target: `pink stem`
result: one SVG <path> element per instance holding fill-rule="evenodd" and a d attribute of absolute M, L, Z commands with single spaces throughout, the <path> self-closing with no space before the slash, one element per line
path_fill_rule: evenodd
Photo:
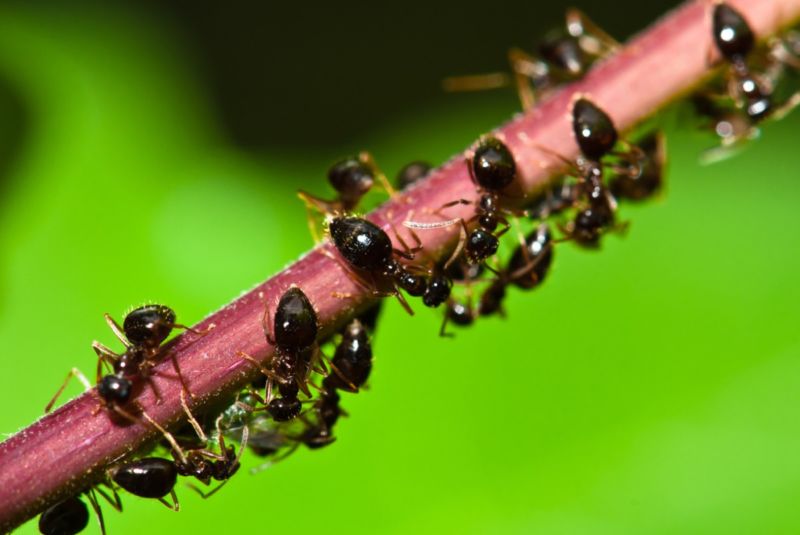
<path fill-rule="evenodd" d="M 710 2 L 688 2 L 636 38 L 620 52 L 595 68 L 584 80 L 567 87 L 494 132 L 505 140 L 514 153 L 522 177 L 510 197 L 522 197 L 540 188 L 559 170 L 560 163 L 537 147 L 545 147 L 570 158 L 578 155 L 568 115 L 576 95 L 587 95 L 609 113 L 621 131 L 629 128 L 700 83 L 710 72 L 713 47 L 710 30 Z M 316 306 L 325 334 L 374 299 L 348 277 L 348 272 L 329 244 L 318 247 L 290 267 L 201 322 L 197 328 L 216 327 L 203 338 L 188 332 L 176 339 L 173 351 L 199 409 L 234 393 L 256 375 L 256 370 L 236 353 L 243 351 L 263 361 L 273 352 L 262 332 L 263 295 L 273 309 L 279 296 L 292 284 L 300 286 Z M 95 412 L 99 404 L 91 391 L 72 401 L 0 444 L 0 532 L 8 531 L 56 501 L 80 490 L 100 478 L 107 464 L 153 440 L 157 434 L 145 424 L 123 426 L 113 423 L 105 409 Z M 435 171 L 427 180 L 371 213 L 370 219 L 388 230 L 393 226 L 399 229 L 411 213 L 416 220 L 432 219 L 426 212 L 457 198 L 477 198 L 463 156 L 459 155 Z M 181 420 L 180 386 L 169 358 L 157 366 L 154 382 L 163 400 L 159 404 L 149 386 L 138 397 L 139 404 L 160 424 L 171 427 Z M 800 17 L 800 0 L 732 0 L 732 4 L 745 15 L 758 36 L 767 36 Z M 427 254 L 436 258 L 455 241 L 458 231 L 455 225 L 448 229 L 419 231 Z M 470 217 L 472 206 L 458 206 L 448 210 L 447 217 Z M 354 296 L 347 299 L 331 296 L 332 289 Z"/>

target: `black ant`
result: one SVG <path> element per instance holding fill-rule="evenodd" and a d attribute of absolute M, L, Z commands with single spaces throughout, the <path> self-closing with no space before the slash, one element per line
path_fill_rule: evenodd
<path fill-rule="evenodd" d="M 599 247 L 599 238 L 604 232 L 616 228 L 615 217 L 617 202 L 603 181 L 604 169 L 608 166 L 614 173 L 630 176 L 640 176 L 644 155 L 640 149 L 625 142 L 628 150 L 622 153 L 614 150 L 619 140 L 617 131 L 611 118 L 595 104 L 586 98 L 579 98 L 574 103 L 572 113 L 572 126 L 581 156 L 574 162 L 556 154 L 554 155 L 571 168 L 578 181 L 572 193 L 577 210 L 573 220 L 563 229 L 569 238 L 584 247 Z M 604 163 L 604 159 L 609 156 L 623 159 L 622 162 Z M 552 155 L 552 151 L 539 147 Z"/>
<path fill-rule="evenodd" d="M 520 244 L 514 251 L 508 263 L 490 283 L 481 294 L 477 308 L 473 308 L 470 289 L 465 303 L 450 298 L 445 314 L 445 318 L 440 330 L 440 336 L 448 336 L 446 328 L 448 321 L 460 326 L 469 326 L 479 317 L 486 317 L 499 313 L 503 314 L 503 304 L 508 286 L 513 285 L 524 290 L 530 290 L 541 284 L 549 271 L 552 262 L 554 241 L 548 224 L 542 223 L 524 238 L 524 244 Z M 464 273 L 462 279 L 468 286 L 478 277 L 480 273 Z"/>
<path fill-rule="evenodd" d="M 404 225 L 414 229 L 427 229 L 440 228 L 460 223 L 461 227 L 460 240 L 451 257 L 445 264 L 446 269 L 464 251 L 468 263 L 483 263 L 497 252 L 499 245 L 499 238 L 510 229 L 510 225 L 504 214 L 515 213 L 500 206 L 500 193 L 513 182 L 517 175 L 517 167 L 512 153 L 504 143 L 495 137 L 487 137 L 480 140 L 471 157 L 467 161 L 471 176 L 478 187 L 480 197 L 476 205 L 475 215 L 467 221 L 460 218 L 441 222 L 423 223 L 405 220 Z M 459 199 L 443 205 L 439 210 L 461 204 L 476 204 L 466 199 Z M 477 220 L 478 226 L 470 231 L 466 225 Z M 498 231 L 500 225 L 504 226 Z"/>
<path fill-rule="evenodd" d="M 620 44 L 594 23 L 582 12 L 573 8 L 566 12 L 566 34 L 559 32 L 545 39 L 538 47 L 538 58 L 516 47 L 509 50 L 508 59 L 512 73 L 511 78 L 505 73 L 498 73 L 446 78 L 443 83 L 444 91 L 466 91 L 490 89 L 510 86 L 513 78 L 523 109 L 528 110 L 532 108 L 538 96 L 551 91 L 560 85 L 580 79 L 594 62 L 615 52 L 620 48 Z"/>
<path fill-rule="evenodd" d="M 800 61 L 794 53 L 798 50 L 790 46 L 792 41 L 774 40 L 763 72 L 754 72 L 748 64 L 748 58 L 754 56 L 756 40 L 751 27 L 742 14 L 727 3 L 721 2 L 713 6 L 712 21 L 712 32 L 715 48 L 729 65 L 724 95 L 701 93 L 694 97 L 697 111 L 715 120 L 714 129 L 722 139 L 723 149 L 710 151 L 703 157 L 707 161 L 712 161 L 725 155 L 725 148 L 755 136 L 757 132 L 756 125 L 767 118 L 781 119 L 800 103 L 800 92 L 795 93 L 777 108 L 774 101 L 774 90 L 785 65 L 800 67 Z M 725 100 L 732 100 L 735 109 L 741 113 L 740 118 L 721 102 Z"/>
<path fill-rule="evenodd" d="M 316 312 L 305 294 L 299 287 L 293 286 L 282 295 L 277 306 L 271 334 L 269 327 L 269 307 L 265 305 L 265 311 L 262 317 L 262 327 L 268 343 L 275 347 L 275 353 L 265 368 L 250 355 L 240 352 L 241 356 L 256 365 L 267 378 L 265 402 L 267 412 L 277 421 L 287 421 L 293 419 L 301 412 L 302 403 L 298 398 L 299 390 L 310 397 L 311 395 L 307 385 L 309 372 L 315 367 L 319 352 L 316 342 L 318 331 L 318 321 Z M 282 397 L 273 397 L 273 386 L 275 382 Z"/>
<path fill-rule="evenodd" d="M 346 325 L 342 332 L 342 339 L 336 347 L 334 356 L 330 363 L 332 371 L 323 381 L 324 390 L 322 394 L 322 399 L 336 389 L 340 389 L 355 392 L 365 383 L 372 369 L 372 351 L 368 331 L 359 319 L 355 319 Z"/>
<path fill-rule="evenodd" d="M 121 328 L 110 315 L 105 314 L 105 319 L 115 336 L 122 342 L 126 349 L 124 353 L 118 354 L 99 342 L 93 342 L 92 346 L 98 357 L 96 373 L 97 392 L 103 403 L 110 408 L 117 408 L 126 404 L 130 399 L 133 392 L 133 381 L 141 377 L 149 380 L 152 368 L 158 361 L 162 354 L 162 344 L 174 328 L 184 329 L 199 335 L 207 334 L 175 322 L 176 317 L 174 311 L 167 306 L 155 304 L 149 304 L 137 308 L 127 314 Z M 90 389 L 89 382 L 77 369 L 73 368 L 62 385 L 45 408 L 45 412 L 49 412 L 71 379 L 75 376 L 83 383 L 87 390 Z M 173 364 L 181 380 L 184 391 L 188 391 L 173 354 Z M 112 367 L 114 374 L 102 376 L 102 368 L 104 364 Z"/>
<path fill-rule="evenodd" d="M 382 296 L 394 295 L 409 314 L 413 315 L 413 311 L 397 288 L 401 288 L 414 297 L 421 297 L 427 289 L 427 282 L 424 274 L 425 270 L 416 266 L 405 266 L 394 257 L 400 257 L 407 260 L 414 260 L 416 253 L 423 249 L 417 236 L 413 235 L 418 244 L 410 249 L 398 235 L 404 250 L 394 248 L 388 234 L 379 227 L 367 220 L 351 216 L 334 216 L 329 223 L 329 232 L 334 246 L 350 267 L 367 274 L 373 279 L 373 285 L 368 285 L 357 272 L 350 277 L 361 285 L 370 289 L 375 296 Z M 389 291 L 380 289 L 382 283 L 390 285 Z"/>
<path fill-rule="evenodd" d="M 84 530 L 88 524 L 89 518 L 89 512 L 84 502 L 75 495 L 51 506 L 42 513 L 39 519 L 38 526 L 39 532 L 45 535 L 74 535 Z M 106 534 L 104 519 L 95 492 L 95 488 L 91 488 L 85 493 L 97 517 L 102 535 Z M 114 490 L 114 500 L 98 488 L 97 490 L 116 510 L 121 511 L 122 507 L 118 494 Z"/>
<path fill-rule="evenodd" d="M 153 457 L 146 457 L 123 463 L 108 470 L 108 474 L 112 481 L 123 489 L 136 496 L 144 498 L 156 499 L 173 511 L 178 511 L 180 507 L 174 488 L 179 471 L 176 463 L 163 458 Z M 172 502 L 171 504 L 164 499 L 167 494 L 171 496 Z"/>
<path fill-rule="evenodd" d="M 240 458 L 248 442 L 249 430 L 246 426 L 243 427 L 238 454 L 235 447 L 226 445 L 221 425 L 224 415 L 219 415 L 216 420 L 215 425 L 216 432 L 215 437 L 220 450 L 219 454 L 204 448 L 189 449 L 182 459 L 176 456 L 174 461 L 178 475 L 196 478 L 207 487 L 212 479 L 222 482 L 209 492 L 205 493 L 197 487 L 191 486 L 193 490 L 197 491 L 203 498 L 208 498 L 220 490 L 238 471 L 240 467 Z"/>
<path fill-rule="evenodd" d="M 432 167 L 429 163 L 422 161 L 413 161 L 403 167 L 398 173 L 396 180 L 397 187 L 402 190 L 403 190 L 426 177 L 431 171 Z"/>
<path fill-rule="evenodd" d="M 348 213 L 354 210 L 365 195 L 370 191 L 377 180 L 390 197 L 395 195 L 395 191 L 384 175 L 377 166 L 369 153 L 363 152 L 357 157 L 348 157 L 334 164 L 328 171 L 328 181 L 338 194 L 334 200 L 325 200 L 303 191 L 298 191 L 298 196 L 305 202 L 307 209 L 313 209 L 323 214 L 336 213 Z M 310 231 L 316 242 L 320 241 L 317 232 L 317 227 L 310 211 L 308 217 Z"/>

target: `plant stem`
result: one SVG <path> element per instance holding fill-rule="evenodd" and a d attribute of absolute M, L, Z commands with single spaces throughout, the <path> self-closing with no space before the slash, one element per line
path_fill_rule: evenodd
<path fill-rule="evenodd" d="M 519 201 L 542 187 L 561 170 L 562 164 L 537 147 L 543 147 L 569 158 L 577 155 L 569 114 L 575 95 L 587 95 L 612 117 L 620 130 L 626 130 L 692 89 L 711 73 L 711 58 L 716 62 L 710 31 L 710 2 L 693 2 L 683 5 L 636 38 L 619 53 L 597 66 L 581 81 L 564 88 L 495 132 L 513 150 L 521 177 L 508 197 Z M 237 354 L 242 351 L 264 362 L 272 353 L 260 325 L 266 299 L 272 310 L 281 294 L 292 284 L 300 286 L 316 306 L 324 337 L 375 299 L 353 281 L 332 247 L 326 244 L 316 248 L 299 261 L 196 325 L 199 330 L 215 324 L 208 335 L 183 334 L 175 340 L 171 350 L 192 393 L 197 397 L 191 407 L 200 411 L 234 394 L 259 373 Z M 56 501 L 76 493 L 100 479 L 108 464 L 154 440 L 158 435 L 148 424 L 120 425 L 111 420 L 106 410 L 97 411 L 97 397 L 87 392 L 0 444 L 0 532 L 7 532 Z M 460 154 L 417 185 L 370 214 L 369 219 L 390 231 L 393 227 L 404 233 L 402 221 L 458 198 L 477 199 L 464 157 Z M 161 400 L 148 385 L 137 398 L 140 405 L 156 421 L 169 428 L 183 419 L 180 401 L 181 386 L 169 357 L 157 366 L 153 381 Z M 800 0 L 741 0 L 729 2 L 746 16 L 757 35 L 767 36 L 800 17 Z M 453 228 L 419 231 L 427 255 L 437 259 L 456 241 L 459 229 Z M 448 217 L 471 217 L 472 206 L 455 206 L 447 212 Z M 345 299 L 331 295 L 333 290 L 353 297 Z"/>

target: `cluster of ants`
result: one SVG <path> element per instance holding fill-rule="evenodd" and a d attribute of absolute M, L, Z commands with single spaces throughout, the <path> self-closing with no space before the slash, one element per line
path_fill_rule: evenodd
<path fill-rule="evenodd" d="M 479 200 L 454 199 L 435 212 L 434 216 L 456 205 L 474 204 L 474 216 L 429 222 L 407 220 L 404 225 L 417 242 L 411 247 L 395 231 L 398 249 L 384 229 L 353 214 L 364 196 L 378 183 L 390 194 L 412 186 L 430 173 L 431 165 L 417 161 L 401 169 L 393 187 L 367 153 L 338 162 L 329 169 L 328 180 L 338 195 L 330 201 L 299 191 L 307 207 L 312 235 L 317 236 L 316 211 L 324 215 L 336 260 L 345 265 L 352 279 L 378 296 L 396 296 L 406 310 L 413 313 L 405 295 L 420 298 L 425 306 L 444 309 L 440 335 L 449 336 L 447 325 L 466 326 L 483 317 L 501 314 L 508 288 L 530 290 L 541 285 L 550 270 L 556 244 L 569 241 L 586 248 L 598 248 L 604 235 L 628 227 L 618 219 L 618 202 L 647 200 L 662 190 L 665 155 L 664 137 L 658 129 L 640 136 L 634 143 L 620 140 L 612 119 L 586 96 L 573 101 L 570 118 L 580 154 L 574 161 L 555 154 L 569 173 L 521 206 L 511 206 L 505 193 L 519 176 L 513 152 L 498 136 L 483 136 L 465 157 Z M 261 327 L 275 354 L 263 364 L 245 353 L 239 354 L 262 374 L 224 408 L 194 416 L 187 405 L 184 384 L 180 399 L 189 424 L 174 434 L 163 428 L 136 404 L 136 395 L 157 362 L 170 357 L 181 376 L 166 340 L 174 328 L 183 328 L 200 337 L 205 334 L 176 323 L 175 312 L 163 305 L 145 305 L 127 314 L 121 327 L 107 314 L 106 321 L 126 349 L 120 354 L 96 342 L 92 345 L 98 356 L 95 395 L 111 414 L 135 422 L 145 421 L 160 432 L 164 440 L 157 446 L 170 454 L 124 459 L 107 469 L 104 480 L 47 509 L 38 520 L 41 534 L 68 535 L 83 531 L 89 520 L 88 510 L 80 495 L 87 497 L 105 534 L 98 494 L 119 511 L 122 507 L 118 489 L 139 497 L 156 499 L 176 511 L 179 507 L 174 488 L 180 475 L 205 485 L 220 482 L 207 492 L 191 484 L 204 498 L 216 493 L 239 469 L 242 452 L 247 448 L 267 461 L 252 471 L 262 470 L 294 453 L 302 445 L 314 450 L 334 443 L 334 426 L 345 412 L 340 406 L 340 392 L 358 392 L 366 383 L 372 368 L 371 338 L 381 306 L 380 301 L 348 324 L 335 336 L 333 358 L 321 351 L 315 307 L 300 287 L 292 286 L 281 296 L 273 315 L 266 304 Z M 779 118 L 800 102 L 797 94 L 777 102 L 777 85 L 790 71 L 800 69 L 800 38 L 794 31 L 768 41 L 765 49 L 757 49 L 753 33 L 743 16 L 724 2 L 713 5 L 712 28 L 715 46 L 729 67 L 716 87 L 698 92 L 692 99 L 727 147 L 753 136 L 763 118 Z M 572 9 L 567 16 L 567 34 L 545 40 L 537 57 L 513 48 L 509 55 L 513 75 L 496 74 L 447 79 L 447 89 L 476 89 L 505 85 L 514 79 L 524 108 L 561 85 L 580 78 L 594 62 L 616 51 L 620 46 L 582 14 Z M 416 232 L 452 226 L 459 228 L 460 238 L 452 253 L 438 264 L 421 260 L 423 247 Z M 513 228 L 511 221 L 531 221 L 528 234 L 519 231 L 510 254 L 500 255 L 501 238 Z M 89 390 L 90 382 L 74 368 L 45 411 L 49 411 L 71 377 L 78 377 Z"/>

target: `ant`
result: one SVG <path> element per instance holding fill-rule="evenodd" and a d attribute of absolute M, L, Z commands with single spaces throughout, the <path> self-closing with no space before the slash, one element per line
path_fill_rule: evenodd
<path fill-rule="evenodd" d="M 342 338 L 336 348 L 334 356 L 330 363 L 332 373 L 328 374 L 323 381 L 323 390 L 321 400 L 328 396 L 335 394 L 335 388 L 352 392 L 358 392 L 359 388 L 364 385 L 372 369 L 372 350 L 367 329 L 359 319 L 354 319 L 342 330 Z M 324 403 L 317 408 L 325 407 Z"/>
<path fill-rule="evenodd" d="M 163 458 L 153 457 L 147 457 L 124 463 L 109 469 L 108 474 L 112 481 L 123 489 L 138 497 L 156 499 L 173 511 L 180 511 L 179 503 L 174 489 L 179 471 L 176 463 Z M 164 499 L 167 494 L 171 496 L 172 502 L 171 504 Z"/>
<path fill-rule="evenodd" d="M 47 508 L 40 516 L 38 524 L 39 532 L 45 535 L 74 535 L 84 530 L 88 524 L 89 518 L 89 512 L 84 502 L 75 495 Z M 95 492 L 95 488 L 91 488 L 85 493 L 97 517 L 102 535 L 106 534 L 103 516 Z M 96 489 L 117 511 L 123 510 L 118 494 L 114 491 L 114 501 L 101 490 Z"/>
<path fill-rule="evenodd" d="M 563 229 L 568 239 L 572 239 L 581 246 L 592 248 L 599 247 L 599 237 L 609 230 L 617 228 L 615 224 L 616 200 L 602 180 L 606 167 L 618 174 L 635 177 L 641 175 L 644 155 L 640 148 L 625 142 L 627 150 L 622 152 L 613 150 L 619 140 L 617 131 L 611 118 L 595 104 L 586 98 L 581 97 L 574 102 L 572 113 L 572 126 L 580 152 L 579 158 L 574 162 L 540 146 L 543 151 L 553 154 L 570 168 L 578 181 L 572 193 L 577 211 L 572 221 Z M 622 162 L 603 162 L 608 156 L 622 159 Z"/>
<path fill-rule="evenodd" d="M 786 65 L 800 69 L 800 61 L 796 53 L 798 49 L 791 36 L 788 40 L 774 39 L 767 58 L 754 58 L 767 63 L 762 72 L 754 72 L 748 64 L 748 59 L 755 56 L 755 37 L 752 29 L 742 14 L 727 3 L 721 2 L 713 6 L 712 21 L 712 33 L 715 47 L 729 67 L 726 77 L 726 88 L 724 95 L 701 93 L 694 98 L 697 111 L 715 121 L 714 129 L 722 139 L 723 149 L 710 151 L 703 157 L 708 162 L 724 156 L 728 147 L 756 136 L 758 132 L 756 125 L 767 118 L 781 119 L 800 103 L 800 92 L 796 92 L 776 108 L 774 100 L 775 87 Z M 738 113 L 733 113 L 722 102 L 732 100 L 734 108 Z"/>
<path fill-rule="evenodd" d="M 537 99 L 537 95 L 543 95 L 553 90 L 560 85 L 580 79 L 596 60 L 610 55 L 620 49 L 620 44 L 589 19 L 584 13 L 574 8 L 566 11 L 566 34 L 559 32 L 545 39 L 538 47 L 538 58 L 516 47 L 509 50 L 508 59 L 512 74 L 501 73 L 445 78 L 443 85 L 445 91 L 469 91 L 491 89 L 510 86 L 513 79 L 523 110 L 531 110 Z"/>
<path fill-rule="evenodd" d="M 318 358 L 319 350 L 316 342 L 318 331 L 318 321 L 316 312 L 305 293 L 298 287 L 292 285 L 281 297 L 278 303 L 271 334 L 269 327 L 269 308 L 266 304 L 262 321 L 262 328 L 268 343 L 276 348 L 274 354 L 266 368 L 247 353 L 239 352 L 240 356 L 254 364 L 267 377 L 266 386 L 266 395 L 263 401 L 269 413 L 275 421 L 290 421 L 301 413 L 302 404 L 298 397 L 300 389 L 306 396 L 311 397 L 307 384 L 309 372 L 313 369 Z M 273 397 L 273 387 L 276 382 L 281 397 Z"/>
<path fill-rule="evenodd" d="M 126 349 L 124 353 L 118 354 L 99 342 L 93 342 L 92 347 L 98 356 L 96 375 L 97 392 L 103 404 L 113 409 L 126 404 L 131 398 L 134 380 L 140 377 L 149 380 L 152 367 L 156 364 L 162 353 L 164 341 L 175 327 L 203 336 L 209 331 L 199 331 L 175 322 L 176 316 L 173 310 L 166 306 L 157 304 L 149 304 L 137 308 L 126 315 L 121 328 L 109 314 L 104 315 L 105 319 L 115 336 L 122 342 Z M 49 412 L 72 378 L 77 377 L 88 390 L 90 386 L 88 380 L 74 367 L 46 407 L 44 412 Z M 173 364 L 182 383 L 183 390 L 188 391 L 174 355 L 172 355 Z M 112 366 L 113 374 L 102 376 L 103 364 Z"/>
<path fill-rule="evenodd" d="M 413 316 L 413 311 L 399 290 L 400 287 L 414 297 L 423 297 L 428 285 L 421 268 L 413 265 L 405 266 L 394 257 L 400 257 L 407 260 L 414 260 L 415 256 L 422 248 L 421 243 L 416 235 L 412 234 L 417 243 L 412 249 L 398 236 L 404 250 L 394 248 L 388 234 L 379 227 L 367 220 L 351 216 L 334 216 L 329 222 L 328 228 L 333 244 L 341 256 L 351 268 L 369 275 L 373 280 L 372 287 L 363 281 L 359 273 L 351 273 L 351 278 L 362 286 L 372 289 L 373 294 L 381 297 L 394 295 L 409 314 Z M 387 283 L 392 288 L 388 290 L 375 289 L 374 285 Z"/>
<path fill-rule="evenodd" d="M 468 263 L 482 264 L 497 252 L 499 245 L 499 238 L 511 228 L 504 214 L 515 214 L 511 210 L 500 207 L 500 193 L 513 182 L 517 175 L 517 168 L 513 155 L 506 145 L 496 137 L 486 137 L 480 140 L 471 157 L 466 159 L 473 182 L 478 186 L 480 197 L 477 204 L 470 200 L 460 199 L 446 203 L 441 209 L 461 204 L 476 204 L 475 215 L 467 221 L 461 218 L 438 222 L 428 223 L 405 221 L 404 225 L 413 229 L 427 229 L 440 228 L 461 223 L 461 232 L 459 242 L 450 258 L 445 264 L 446 269 L 459 257 L 463 249 Z M 466 225 L 477 220 L 478 226 L 470 231 Z M 502 224 L 504 228 L 497 229 Z"/>
<path fill-rule="evenodd" d="M 377 166 L 372 156 L 367 152 L 361 152 L 358 157 L 348 157 L 334 164 L 328 171 L 328 180 L 330 184 L 337 192 L 337 197 L 332 200 L 326 200 L 315 196 L 304 191 L 298 191 L 298 196 L 305 202 L 308 212 L 309 229 L 316 243 L 320 241 L 316 225 L 310 210 L 313 209 L 323 214 L 332 213 L 349 213 L 357 207 L 361 199 L 370 191 L 377 180 L 390 197 L 395 195 L 395 191 L 385 176 Z"/>
<path fill-rule="evenodd" d="M 137 308 L 127 314 L 121 328 L 109 314 L 105 314 L 106 321 L 114 334 L 127 347 L 124 353 L 118 354 L 99 342 L 93 342 L 92 346 L 98 357 L 96 372 L 97 395 L 103 407 L 133 423 L 137 423 L 138 419 L 123 407 L 131 401 L 134 391 L 134 381 L 140 377 L 150 380 L 151 370 L 161 356 L 163 348 L 162 344 L 174 328 L 180 328 L 202 336 L 209 331 L 201 331 L 176 323 L 176 316 L 173 310 L 166 306 L 157 304 L 149 304 Z M 73 377 L 77 377 L 87 390 L 91 389 L 89 382 L 77 368 L 73 368 L 59 389 L 45 408 L 46 413 L 50 411 L 58 398 Z M 181 401 L 183 409 L 192 425 L 199 431 L 199 427 L 184 398 L 184 392 L 188 391 L 173 353 L 171 358 L 182 384 Z M 175 450 L 179 450 L 173 437 L 137 405 L 137 411 L 168 440 Z M 103 364 L 112 366 L 113 373 L 101 377 Z"/>
<path fill-rule="evenodd" d="M 397 187 L 402 190 L 403 190 L 426 177 L 431 171 L 432 167 L 429 163 L 422 161 L 413 161 L 402 168 L 398 173 L 396 180 Z"/>
<path fill-rule="evenodd" d="M 530 290 L 541 284 L 549 271 L 552 262 L 554 241 L 548 224 L 542 223 L 524 238 L 524 242 L 515 249 L 507 265 L 482 293 L 477 308 L 473 308 L 470 289 L 466 302 L 462 302 L 450 299 L 445 313 L 445 317 L 440 330 L 440 336 L 450 336 L 445 332 L 448 321 L 460 326 L 469 326 L 479 317 L 490 316 L 498 312 L 503 314 L 503 304 L 508 286 L 513 285 L 524 290 Z M 479 276 L 479 273 L 462 273 L 460 278 L 468 284 Z"/>
<path fill-rule="evenodd" d="M 209 492 L 205 493 L 197 487 L 190 485 L 192 489 L 199 493 L 204 498 L 208 498 L 220 490 L 238 471 L 240 467 L 240 458 L 248 442 L 249 430 L 245 425 L 242 429 L 241 442 L 237 455 L 235 447 L 226 445 L 221 425 L 224 415 L 220 414 L 217 418 L 215 424 L 216 433 L 215 438 L 220 450 L 220 455 L 205 448 L 190 449 L 185 455 L 183 459 L 176 457 L 174 462 L 178 475 L 194 477 L 208 487 L 212 479 L 222 482 Z"/>

